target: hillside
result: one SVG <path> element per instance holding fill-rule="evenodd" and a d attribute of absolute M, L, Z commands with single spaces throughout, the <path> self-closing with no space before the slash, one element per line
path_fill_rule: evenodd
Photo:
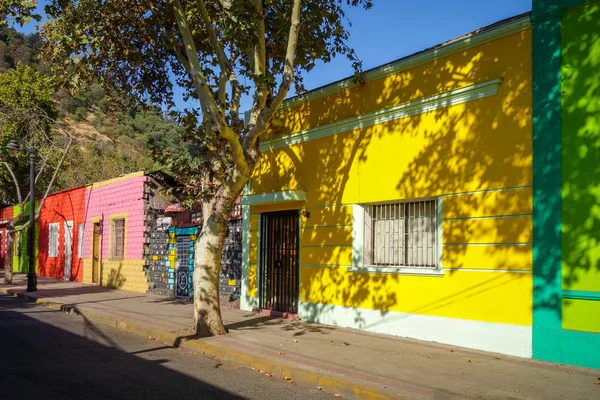
<path fill-rule="evenodd" d="M 137 111 L 121 107 L 96 84 L 92 84 L 75 94 L 62 90 L 57 90 L 55 96 L 56 106 L 59 112 L 58 124 L 75 138 L 75 145 L 68 156 L 55 188 L 59 190 L 107 179 L 138 170 L 147 170 L 164 169 L 165 166 L 154 162 L 151 153 L 151 144 L 156 147 L 162 144 L 180 145 L 180 128 L 161 114 L 159 110 L 150 108 L 151 111 Z M 43 73 L 50 74 L 50 69 L 38 59 L 41 40 L 38 34 L 24 35 L 9 27 L 0 25 L 0 73 L 16 68 L 18 63 L 29 65 Z"/>

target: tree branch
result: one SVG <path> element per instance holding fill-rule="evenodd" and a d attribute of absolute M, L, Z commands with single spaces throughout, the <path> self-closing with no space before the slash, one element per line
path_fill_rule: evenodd
<path fill-rule="evenodd" d="M 226 108 L 226 99 L 227 81 L 234 73 L 229 60 L 219 42 L 211 20 L 203 0 L 196 0 L 199 7 L 201 16 L 206 26 L 211 44 L 215 51 L 220 66 L 219 89 L 218 95 L 219 105 L 223 114 Z M 237 82 L 237 77 L 236 80 L 232 82 Z"/>
<path fill-rule="evenodd" d="M 206 78 L 202 73 L 200 63 L 189 25 L 183 8 L 179 0 L 173 0 L 173 6 L 179 30 L 181 34 L 188 61 L 189 69 L 189 73 L 198 95 L 203 114 L 216 118 L 218 114 L 218 109 L 210 91 Z"/>
<path fill-rule="evenodd" d="M 181 34 L 189 63 L 189 73 L 194 84 L 197 92 L 205 119 L 208 118 L 212 131 L 216 133 L 220 133 L 222 137 L 226 139 L 230 146 L 234 160 L 239 169 L 248 173 L 249 169 L 239 138 L 224 120 L 223 115 L 217 106 L 211 92 L 208 87 L 206 79 L 201 71 L 199 58 L 197 52 L 187 20 L 185 16 L 185 12 L 179 0 L 174 0 L 173 5 L 179 30 Z"/>
<path fill-rule="evenodd" d="M 298 39 L 298 35 L 300 24 L 300 16 L 301 0 L 295 0 L 292 11 L 291 22 L 282 81 L 277 94 L 273 99 L 269 107 L 262 109 L 258 117 L 254 126 L 251 126 L 243 141 L 245 150 L 252 148 L 257 138 L 267 129 L 274 114 L 281 105 L 288 92 L 294 77 L 294 60 Z"/>
<path fill-rule="evenodd" d="M 258 16 L 258 45 L 250 49 L 248 56 L 256 85 L 254 101 L 250 114 L 249 126 L 255 126 L 261 111 L 265 108 L 269 90 L 266 80 L 266 53 L 265 34 L 264 11 L 262 5 L 262 0 L 250 0 L 256 9 Z"/>
<path fill-rule="evenodd" d="M 16 189 L 17 194 L 17 198 L 19 202 L 19 204 L 22 204 L 22 196 L 19 184 L 15 174 L 10 166 L 7 162 L 3 161 L 3 163 L 6 168 L 11 176 Z"/>

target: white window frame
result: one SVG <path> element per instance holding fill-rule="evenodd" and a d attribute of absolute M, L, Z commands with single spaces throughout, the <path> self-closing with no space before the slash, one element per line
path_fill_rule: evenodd
<path fill-rule="evenodd" d="M 59 250 L 60 232 L 60 223 L 56 222 L 48 224 L 48 257 L 53 258 L 58 257 Z M 55 234 L 52 232 L 55 231 Z"/>
<path fill-rule="evenodd" d="M 78 258 L 84 258 L 84 239 L 85 225 L 83 224 L 79 224 L 78 227 Z"/>
<path fill-rule="evenodd" d="M 425 198 L 401 200 L 387 203 L 402 203 L 423 201 L 436 200 L 437 209 L 436 228 L 436 242 L 437 262 L 434 267 L 386 266 L 364 265 L 365 213 L 365 206 L 384 204 L 384 203 L 353 204 L 353 224 L 352 241 L 353 245 L 352 258 L 352 265 L 349 270 L 355 272 L 363 272 L 383 274 L 431 275 L 436 276 L 444 276 L 444 271 L 442 265 L 442 197 Z"/>

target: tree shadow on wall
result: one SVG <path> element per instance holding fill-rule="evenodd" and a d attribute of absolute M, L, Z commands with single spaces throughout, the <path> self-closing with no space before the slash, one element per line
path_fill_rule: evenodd
<path fill-rule="evenodd" d="M 122 267 L 122 262 L 120 262 L 117 268 L 111 268 L 108 275 L 105 285 L 109 288 L 119 289 L 123 287 L 123 286 L 126 281 L 126 277 L 121 273 Z"/>
<path fill-rule="evenodd" d="M 563 14 L 561 21 L 561 33 L 562 65 L 561 71 L 562 157 L 562 289 L 597 291 L 600 274 L 600 176 L 600 87 L 600 3 L 594 2 L 587 6 L 583 5 L 571 8 Z M 566 300 L 562 306 L 569 307 L 573 302 Z"/>
<path fill-rule="evenodd" d="M 306 204 L 289 204 L 291 208 L 305 208 L 311 215 L 301 219 L 300 252 L 300 300 L 306 308 L 302 314 L 312 321 L 324 321 L 323 316 L 330 313 L 329 323 L 346 324 L 352 318 L 354 326 L 365 328 L 374 324 L 361 309 L 377 310 L 381 318 L 391 311 L 503 322 L 512 298 L 525 299 L 512 314 L 519 325 L 531 324 L 531 194 L 532 177 L 531 120 L 531 38 L 528 30 L 509 37 L 491 42 L 324 98 L 303 103 L 295 109 L 283 109 L 276 118 L 283 122 L 282 130 L 268 134 L 262 141 L 275 139 L 293 133 L 324 127 L 339 131 L 334 135 L 264 152 L 252 180 L 252 193 L 266 193 L 287 190 L 304 190 L 307 194 Z M 352 272 L 349 267 L 358 263 L 360 249 L 352 247 L 352 204 L 359 204 L 429 198 L 443 196 L 443 265 L 446 272 L 444 277 L 411 276 L 395 274 Z M 498 78 L 502 80 L 497 94 L 460 103 L 440 104 L 434 109 L 392 120 L 376 119 L 377 124 L 359 122 L 354 129 L 340 128 L 347 119 L 412 102 Z M 334 306 L 345 306 L 351 311 L 344 321 L 335 319 Z M 254 239 L 251 250 L 250 265 L 258 268 L 258 247 Z M 457 196 L 461 193 L 486 191 L 511 187 L 515 192 L 504 195 L 507 191 Z M 251 237 L 255 237 L 259 209 L 254 208 L 251 217 Z M 475 304 L 489 304 L 485 311 Z M 476 246 L 481 253 L 472 253 Z"/>

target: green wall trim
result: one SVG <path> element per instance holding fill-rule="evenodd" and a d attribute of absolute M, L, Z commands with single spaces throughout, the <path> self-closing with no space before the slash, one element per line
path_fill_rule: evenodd
<path fill-rule="evenodd" d="M 475 247 L 482 246 L 489 247 L 487 246 L 493 247 L 516 246 L 530 246 L 533 244 L 529 242 L 524 242 L 522 243 L 443 243 L 442 245 L 445 247 L 451 247 L 456 246 L 463 247 L 461 246 L 470 247 Z"/>
<path fill-rule="evenodd" d="M 298 201 L 306 201 L 306 192 L 301 190 L 288 190 L 286 191 L 248 195 L 242 195 L 239 202 L 243 205 L 254 205 L 252 206 L 287 202 Z"/>
<path fill-rule="evenodd" d="M 533 215 L 530 213 L 520 213 L 522 214 L 500 215 L 481 216 L 471 217 L 461 217 L 449 218 L 445 218 L 444 221 L 462 221 L 470 220 L 493 219 L 508 219 L 512 218 L 529 217 Z"/>
<path fill-rule="evenodd" d="M 600 292 L 583 291 L 571 290 L 564 290 L 562 293 L 562 298 L 565 299 L 591 300 L 592 301 L 600 301 Z"/>
<path fill-rule="evenodd" d="M 365 114 L 298 132 L 268 141 L 260 143 L 260 151 L 264 152 L 327 137 L 360 128 L 364 128 L 440 109 L 490 96 L 496 95 L 502 82 L 499 77 L 488 81 L 479 83 L 405 103 L 392 107 Z"/>
<path fill-rule="evenodd" d="M 372 81 L 386 77 L 454 54 L 459 53 L 486 43 L 531 28 L 530 19 L 528 13 L 505 21 L 492 29 L 486 29 L 481 32 L 468 35 L 460 39 L 452 40 L 446 43 L 401 59 L 365 72 L 366 81 Z M 314 90 L 303 95 L 288 99 L 282 104 L 281 109 L 297 107 L 305 102 L 319 99 L 351 88 L 360 85 L 353 76 Z"/>

